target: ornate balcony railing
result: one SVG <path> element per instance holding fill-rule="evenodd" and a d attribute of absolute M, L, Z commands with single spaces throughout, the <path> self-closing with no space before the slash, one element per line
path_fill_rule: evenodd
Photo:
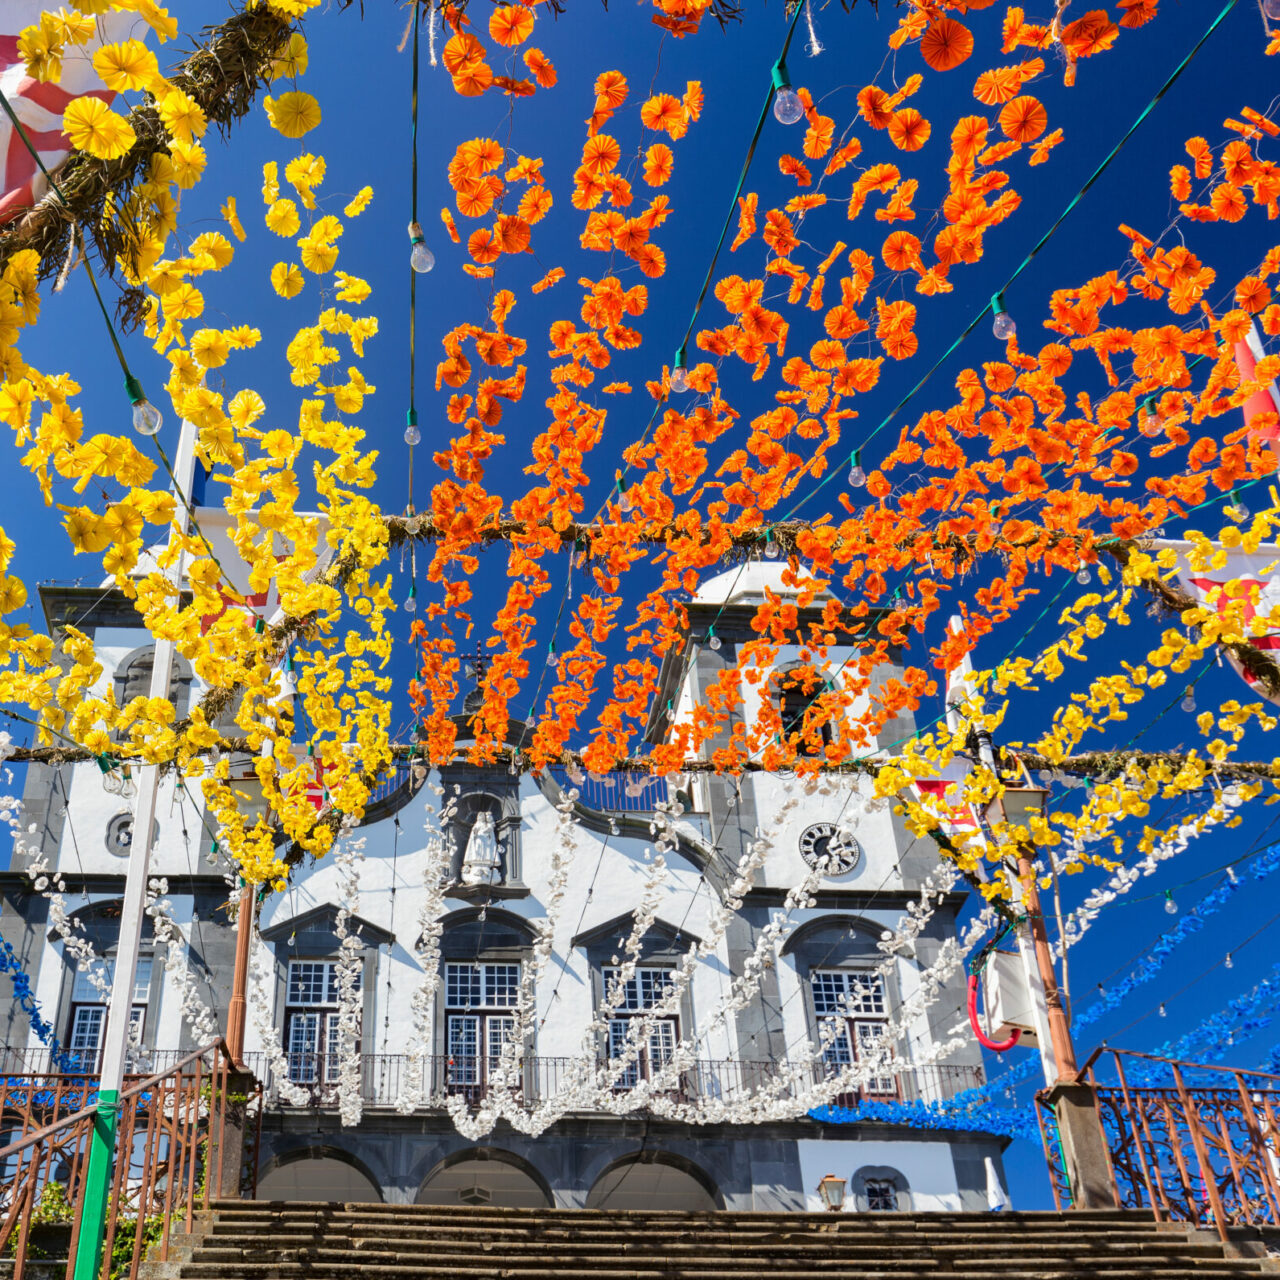
<path fill-rule="evenodd" d="M 1149 1208 L 1158 1221 L 1178 1221 L 1216 1229 L 1225 1241 L 1229 1226 L 1280 1227 L 1280 1076 L 1168 1059 L 1132 1051 L 1098 1049 L 1085 1064 L 1082 1077 L 1095 1089 L 1099 1121 L 1110 1158 L 1111 1186 L 1117 1208 Z M 1047 1090 L 1037 1095 L 1037 1111 L 1055 1199 L 1059 1209 L 1072 1207 L 1072 1196 Z M 1103 1071 L 1116 1082 L 1100 1080 Z"/>
<path fill-rule="evenodd" d="M 369 1107 L 393 1107 L 403 1096 L 417 1096 L 428 1110 L 443 1107 L 450 1097 L 463 1097 L 472 1107 L 484 1100 L 498 1062 L 484 1058 L 438 1055 L 416 1062 L 407 1055 L 369 1053 L 360 1059 L 360 1086 L 363 1103 Z M 916 1067 L 906 1064 L 875 1079 L 875 1087 L 833 1098 L 835 1105 L 850 1106 L 870 1100 L 941 1101 L 982 1083 L 981 1067 L 944 1064 Z M 678 1084 L 665 1095 L 686 1102 L 739 1100 L 768 1089 L 777 1076 L 778 1065 L 772 1061 L 700 1060 L 680 1075 Z M 305 1107 L 325 1109 L 338 1107 L 340 1063 L 330 1055 L 305 1053 L 287 1055 L 289 1082 L 306 1090 Z M 579 1059 L 529 1056 L 520 1063 L 518 1092 L 529 1105 L 553 1098 L 580 1076 L 581 1063 Z M 249 1053 L 246 1064 L 263 1083 L 269 1106 L 290 1107 L 279 1096 L 278 1080 L 274 1080 L 266 1054 Z M 616 1092 L 624 1093 L 649 1074 L 648 1064 L 644 1060 L 628 1069 L 617 1068 Z M 797 1096 L 825 1078 L 825 1068 L 817 1063 L 789 1085 L 783 1096 Z"/>
<path fill-rule="evenodd" d="M 620 771 L 596 777 L 588 773 L 583 775 L 580 782 L 573 781 L 564 768 L 552 766 L 548 771 L 559 787 L 565 791 L 575 787 L 578 791 L 580 803 L 589 809 L 606 812 L 648 814 L 654 813 L 659 803 L 666 803 L 669 798 L 669 789 L 666 777 L 635 771 Z"/>

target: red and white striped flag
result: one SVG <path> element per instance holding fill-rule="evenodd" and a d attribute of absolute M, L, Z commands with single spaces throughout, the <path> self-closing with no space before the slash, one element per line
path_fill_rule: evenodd
<path fill-rule="evenodd" d="M 127 38 L 138 22 L 137 14 L 116 12 L 96 18 L 97 34 L 84 46 L 68 46 L 63 53 L 59 82 L 39 82 L 28 75 L 18 44 L 22 29 L 38 24 L 43 10 L 55 7 L 40 0 L 5 0 L 0 9 L 0 87 L 47 169 L 51 171 L 69 155 L 72 146 L 62 131 L 62 114 L 73 99 L 90 94 L 109 104 L 116 95 L 104 85 L 93 67 L 92 56 L 101 45 Z M 0 154 L 4 167 L 0 206 L 0 225 L 11 220 L 40 199 L 48 186 L 23 140 L 6 113 L 0 112 Z"/>
<path fill-rule="evenodd" d="M 1157 549 L 1167 547 L 1175 549 L 1179 555 L 1177 570 L 1179 581 L 1185 591 L 1218 612 L 1226 612 L 1233 600 L 1243 600 L 1240 617 L 1247 628 L 1258 615 L 1280 617 L 1280 575 L 1275 571 L 1280 564 L 1274 549 L 1252 553 L 1237 548 L 1225 549 L 1226 563 L 1221 569 L 1193 569 L 1187 559 L 1193 544 L 1179 541 L 1162 541 L 1154 544 Z M 1280 628 L 1269 628 L 1262 634 L 1249 637 L 1249 643 L 1261 650 L 1280 651 Z M 1228 653 L 1232 665 L 1259 696 L 1270 697 L 1263 690 L 1255 686 L 1234 657 Z M 1212 544 L 1217 552 L 1225 551 L 1220 544 Z M 1280 705 L 1280 698 L 1269 698 L 1274 702 Z"/>
<path fill-rule="evenodd" d="M 1280 458 L 1280 389 L 1273 381 L 1269 386 L 1254 393 L 1242 406 L 1244 419 L 1251 438 L 1260 438 L 1270 442 L 1272 451 Z M 1241 384 L 1254 381 L 1257 362 L 1263 359 L 1265 353 L 1255 324 L 1251 323 L 1250 330 L 1246 337 L 1235 344 L 1235 358 L 1240 374 Z"/>

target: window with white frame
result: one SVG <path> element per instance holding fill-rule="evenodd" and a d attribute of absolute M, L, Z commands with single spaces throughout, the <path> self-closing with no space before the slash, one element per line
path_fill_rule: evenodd
<path fill-rule="evenodd" d="M 813 970 L 811 977 L 812 997 L 823 1046 L 823 1060 L 831 1074 L 859 1060 L 876 1056 L 872 1044 L 882 1035 L 888 1020 L 888 1003 L 883 975 L 867 970 L 839 969 L 835 970 Z M 870 1077 L 862 1086 L 866 1093 L 897 1096 L 899 1084 L 893 1075 Z"/>
<path fill-rule="evenodd" d="M 78 970 L 73 983 L 68 1041 L 69 1049 L 87 1069 L 95 1064 L 102 1046 L 106 1024 L 110 990 L 114 979 L 115 960 L 104 961 L 106 991 L 100 990 L 89 970 Z M 134 1039 L 140 1040 L 146 1019 L 146 1012 L 150 997 L 152 957 L 140 956 L 136 965 L 131 1021 Z"/>
<path fill-rule="evenodd" d="M 449 963 L 445 964 L 445 1014 L 449 1085 L 481 1088 L 487 1083 L 490 1072 L 496 1069 L 504 1046 L 514 1031 L 516 1020 L 512 1012 L 518 1004 L 521 974 L 519 962 Z"/>
<path fill-rule="evenodd" d="M 652 1009 L 668 995 L 673 979 L 671 970 L 659 968 L 638 968 L 633 977 L 623 984 L 621 994 L 609 1022 L 609 1058 L 617 1059 L 634 1055 L 634 1060 L 613 1080 L 616 1088 L 631 1088 L 670 1060 L 679 1037 L 679 1020 L 674 1014 L 654 1020 L 637 1054 L 631 1040 L 631 1027 L 638 1018 L 650 1017 Z M 620 968 L 604 967 L 603 978 L 606 996 L 613 991 L 620 978 Z"/>
<path fill-rule="evenodd" d="M 332 960 L 290 960 L 288 965 L 284 1030 L 284 1040 L 291 1082 L 300 1084 L 337 1081 L 340 1067 L 340 1030 L 337 962 Z M 361 975 L 357 974 L 356 990 L 361 988 Z"/>

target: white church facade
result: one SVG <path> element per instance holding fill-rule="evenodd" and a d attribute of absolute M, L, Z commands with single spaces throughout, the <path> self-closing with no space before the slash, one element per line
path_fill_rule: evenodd
<path fill-rule="evenodd" d="M 1006 1140 L 990 1134 L 872 1122 L 833 1124 L 778 1109 L 742 1124 L 730 1104 L 766 1087 L 788 1063 L 795 1095 L 852 1062 L 910 1000 L 956 925 L 964 894 L 944 894 L 920 936 L 887 959 L 879 941 L 900 927 L 938 858 L 931 843 L 911 839 L 890 807 L 868 807 L 855 782 L 809 795 L 793 776 L 685 774 L 676 790 L 650 775 L 533 775 L 458 763 L 437 771 L 404 765 L 378 788 L 354 837 L 362 841 L 358 898 L 343 897 L 342 868 L 330 857 L 295 867 L 288 889 L 261 901 L 245 1059 L 267 1088 L 257 1166 L 259 1198 L 622 1208 L 820 1209 L 817 1181 L 830 1172 L 849 1181 L 848 1209 L 985 1210 Z M 37 867 L 16 863 L 1 876 L 0 932 L 20 956 L 60 1044 L 92 1070 L 106 1018 L 106 996 L 77 965 L 69 930 L 109 965 L 116 943 L 125 868 L 134 837 L 128 804 L 106 790 L 96 764 L 29 766 L 24 801 Z M 151 874 L 162 877 L 196 991 L 225 1029 L 235 950 L 234 886 L 195 788 L 162 777 Z M 447 1107 L 482 1108 L 510 1034 L 522 984 L 533 971 L 535 936 L 554 895 L 557 921 L 549 961 L 539 966 L 532 1023 L 518 1051 L 518 1093 L 531 1108 L 557 1097 L 584 1057 L 583 1028 L 596 1021 L 595 1051 L 603 1068 L 625 1051 L 632 1018 L 651 1020 L 643 1045 L 609 1077 L 614 1106 L 571 1110 L 533 1137 L 504 1119 L 475 1140 L 459 1134 Z M 755 561 L 708 580 L 690 603 L 687 646 L 665 664 L 648 737 L 659 742 L 744 642 L 765 586 L 783 592 L 779 566 Z M 934 1048 L 964 1014 L 964 976 L 958 972 L 895 1044 L 892 1061 L 836 1103 L 939 1101 L 983 1082 L 976 1043 L 939 1060 Z M 47 586 L 40 591 L 50 633 L 71 622 L 90 635 L 121 700 L 145 691 L 152 651 L 130 603 L 114 589 Z M 196 1044 L 180 1013 L 180 992 L 148 926 L 133 1011 L 142 1061 L 155 1065 Z M 339 964 L 344 932 L 360 952 L 360 1122 L 343 1125 Z M 695 1124 L 665 1108 L 627 1109 L 627 1095 L 660 1075 L 678 1045 L 694 1046 L 687 1067 L 663 1084 L 663 1097 L 730 1118 Z M 411 1051 L 425 924 L 435 939 L 439 976 L 428 1012 L 430 1052 Z M 656 898 L 633 976 L 601 1017 L 639 901 Z M 5 1014 L 6 1070 L 40 1066 L 44 1051 L 19 1009 Z M 739 862 L 758 838 L 770 842 L 754 881 L 721 924 Z M 711 939 L 677 1005 L 654 1018 L 683 955 Z M 170 688 L 180 715 L 200 690 L 180 665 Z M 746 1000 L 726 1003 L 769 938 Z M 799 907 L 786 895 L 816 867 L 824 873 Z M 885 747 L 915 729 L 902 717 L 881 733 Z M 447 849 L 447 885 L 435 892 L 426 881 Z M 666 873 L 652 889 L 654 849 L 660 838 Z M 834 681 L 847 653 L 831 651 Z M 782 651 L 779 673 L 800 655 Z"/>

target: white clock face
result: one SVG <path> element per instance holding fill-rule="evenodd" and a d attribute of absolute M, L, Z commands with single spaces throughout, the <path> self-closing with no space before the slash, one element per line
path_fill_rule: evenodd
<path fill-rule="evenodd" d="M 860 862 L 862 851 L 859 841 L 850 833 L 831 823 L 818 823 L 807 828 L 800 837 L 800 851 L 806 862 L 816 869 L 823 869 L 828 877 L 842 876 L 854 870 Z"/>

